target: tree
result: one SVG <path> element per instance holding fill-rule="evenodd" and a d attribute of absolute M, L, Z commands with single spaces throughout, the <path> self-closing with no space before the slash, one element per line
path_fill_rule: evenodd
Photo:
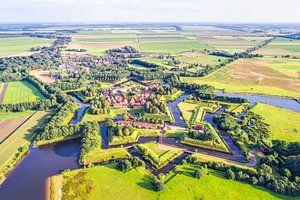
<path fill-rule="evenodd" d="M 194 173 L 194 177 L 198 179 L 200 179 L 203 175 L 203 174 L 202 170 L 198 169 L 200 170 L 196 170 Z"/>
<path fill-rule="evenodd" d="M 235 173 L 230 169 L 227 170 L 227 175 L 228 179 L 235 180 Z"/>
<path fill-rule="evenodd" d="M 151 181 L 152 184 L 156 190 L 157 191 L 161 191 L 165 189 L 165 187 L 164 183 L 155 176 L 152 176 Z"/>

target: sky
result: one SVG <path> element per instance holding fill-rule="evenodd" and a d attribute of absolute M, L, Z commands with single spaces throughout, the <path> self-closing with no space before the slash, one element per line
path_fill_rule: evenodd
<path fill-rule="evenodd" d="M 300 0 L 204 0 L 0 0 L 0 23 L 27 22 L 94 22 L 98 23 L 111 22 L 130 22 L 134 23 L 139 22 L 214 22 L 237 23 L 241 22 L 250 23 L 264 23 L 268 22 L 293 23 L 300 23 Z"/>

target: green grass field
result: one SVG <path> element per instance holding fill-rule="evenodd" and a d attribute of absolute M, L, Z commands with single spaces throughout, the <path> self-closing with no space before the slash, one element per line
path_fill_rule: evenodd
<path fill-rule="evenodd" d="M 3 100 L 3 104 L 12 104 L 26 102 L 32 102 L 41 99 L 45 98 L 44 97 L 38 89 L 28 82 L 26 81 L 20 81 L 18 82 L 11 82 L 5 83 L 9 85 L 8 86 Z"/>
<path fill-rule="evenodd" d="M 214 66 L 218 64 L 222 63 L 228 60 L 228 58 L 217 56 L 208 55 L 197 52 L 188 52 L 186 53 L 181 54 L 177 56 L 176 55 L 176 60 L 177 60 L 184 63 L 191 64 L 200 64 L 205 66 L 206 65 Z"/>
<path fill-rule="evenodd" d="M 86 112 L 83 117 L 81 121 L 81 123 L 88 121 L 94 121 L 101 122 L 105 121 L 109 119 L 113 119 L 118 115 L 126 113 L 128 111 L 125 109 L 112 109 L 109 114 L 99 114 L 101 115 L 90 114 L 89 111 Z"/>
<path fill-rule="evenodd" d="M 53 41 L 53 40 L 41 38 L 25 37 L 15 37 L 11 38 L 0 38 L 0 57 L 23 55 L 27 55 L 31 53 L 29 52 L 32 47 L 47 46 L 49 46 Z"/>
<path fill-rule="evenodd" d="M 166 190 L 159 192 L 155 192 L 153 187 L 150 182 L 150 174 L 143 168 L 137 168 L 125 173 L 115 169 L 115 165 L 109 165 L 107 166 L 99 166 L 91 168 L 76 170 L 63 173 L 63 184 L 62 191 L 69 190 L 68 194 L 63 192 L 62 197 L 63 200 L 70 199 L 71 195 L 75 193 L 82 195 L 78 199 L 92 200 L 97 199 L 134 200 L 138 200 L 142 199 L 147 200 L 165 200 L 174 199 L 187 200 L 198 199 L 213 200 L 217 199 L 238 200 L 246 199 L 261 200 L 285 199 L 287 200 L 292 199 L 296 200 L 300 198 L 294 198 L 282 195 L 276 194 L 260 187 L 256 187 L 236 181 L 229 180 L 224 178 L 224 174 L 214 171 L 210 171 L 209 175 L 205 175 L 200 179 L 196 179 L 192 177 L 192 173 L 198 168 L 190 165 L 181 166 L 177 169 L 183 173 L 179 174 L 166 183 Z M 92 190 L 88 193 L 79 193 L 79 188 L 74 186 L 72 183 L 78 172 L 83 172 L 84 178 L 80 183 L 92 185 Z"/>
<path fill-rule="evenodd" d="M 270 125 L 270 133 L 271 131 L 270 139 L 275 140 L 285 140 L 289 142 L 299 142 L 300 140 L 300 113 L 299 113 L 285 109 L 261 103 L 259 103 L 251 110 L 255 113 L 260 115 L 264 118 L 264 122 Z"/>
<path fill-rule="evenodd" d="M 279 96 L 293 97 L 300 98 L 300 80 L 294 77 L 299 73 L 298 67 L 299 61 L 287 59 L 265 58 L 258 58 L 256 59 L 240 59 L 230 64 L 203 78 L 193 77 L 183 77 L 180 79 L 184 82 L 213 85 L 218 89 L 223 89 L 227 92 L 240 93 L 248 93 Z M 294 65 L 296 61 L 298 65 Z M 292 76 L 287 75 L 292 73 Z"/>
<path fill-rule="evenodd" d="M 33 111 L 25 111 L 23 112 L 13 112 L 0 114 L 0 120 L 4 120 L 11 119 L 19 117 L 26 117 L 31 115 L 35 112 Z"/>

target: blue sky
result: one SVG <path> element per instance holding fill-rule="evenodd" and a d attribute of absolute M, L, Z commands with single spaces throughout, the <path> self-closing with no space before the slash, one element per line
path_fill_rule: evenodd
<path fill-rule="evenodd" d="M 0 7 L 0 23 L 23 22 L 283 22 L 300 23 L 300 11 L 299 13 L 300 4 L 300 0 L 286 0 L 282 1 L 278 0 L 1 0 Z"/>

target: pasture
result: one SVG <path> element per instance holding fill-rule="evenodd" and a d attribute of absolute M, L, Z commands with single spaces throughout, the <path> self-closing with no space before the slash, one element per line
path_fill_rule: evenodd
<path fill-rule="evenodd" d="M 183 77 L 180 79 L 184 82 L 213 85 L 218 89 L 223 89 L 227 92 L 240 93 L 250 93 L 268 95 L 283 96 L 300 98 L 300 79 L 294 77 L 299 73 L 298 66 L 300 66 L 300 62 L 295 59 L 289 60 L 291 59 L 263 58 L 257 58 L 255 59 L 240 59 L 230 64 L 203 78 L 193 77 Z M 276 65 L 277 61 L 282 63 Z"/>
<path fill-rule="evenodd" d="M 41 38 L 27 37 L 12 37 L 10 38 L 0 38 L 0 57 L 17 56 L 24 56 L 32 54 L 33 53 L 29 50 L 33 47 L 47 46 L 50 46 L 53 41 L 54 40 Z"/>
<path fill-rule="evenodd" d="M 269 124 L 270 132 L 270 139 L 273 140 L 284 140 L 290 142 L 299 142 L 300 140 L 300 113 L 277 107 L 266 104 L 260 103 L 259 103 L 251 110 L 255 113 L 263 117 L 265 123 Z"/>
<path fill-rule="evenodd" d="M 287 55 L 300 57 L 300 41 L 298 40 L 289 39 L 285 38 L 277 38 L 270 43 L 262 48 L 254 52 L 266 56 L 278 56 Z"/>
<path fill-rule="evenodd" d="M 207 199 L 205 200 L 222 199 L 234 200 L 237 199 L 248 199 L 259 200 L 264 199 L 268 200 L 279 199 L 293 199 L 297 200 L 298 198 L 279 195 L 257 186 L 255 187 L 248 184 L 226 179 L 224 174 L 216 171 L 209 171 L 209 174 L 205 175 L 200 179 L 193 178 L 192 175 L 195 170 L 199 168 L 195 167 L 197 166 L 187 165 L 180 166 L 176 169 L 180 172 L 172 178 L 166 183 L 166 189 L 161 192 L 154 191 L 154 188 L 150 182 L 150 173 L 141 167 L 129 171 L 125 173 L 116 169 L 115 170 L 115 165 L 100 166 L 84 169 L 69 171 L 63 173 L 62 188 L 62 200 L 69 199 L 74 193 L 78 194 L 83 198 L 87 200 L 98 199 L 111 199 L 136 200 L 140 199 L 155 200 L 180 199 L 184 200 L 193 199 Z M 89 192 L 79 192 L 82 191 L 80 188 L 75 186 L 79 180 L 73 177 L 78 177 L 82 175 L 80 180 L 81 184 L 93 186 Z"/>
<path fill-rule="evenodd" d="M 176 56 L 176 60 L 186 64 L 197 64 L 201 65 L 206 66 L 206 65 L 213 66 L 220 64 L 228 60 L 229 59 L 225 57 L 209 55 L 198 52 L 186 52 Z"/>
<path fill-rule="evenodd" d="M 12 82 L 4 83 L 8 85 L 7 86 L 6 92 L 5 92 L 2 104 L 13 104 L 25 102 L 31 102 L 36 101 L 40 99 L 43 99 L 44 97 L 38 89 L 27 81 L 20 81 L 18 82 Z"/>

